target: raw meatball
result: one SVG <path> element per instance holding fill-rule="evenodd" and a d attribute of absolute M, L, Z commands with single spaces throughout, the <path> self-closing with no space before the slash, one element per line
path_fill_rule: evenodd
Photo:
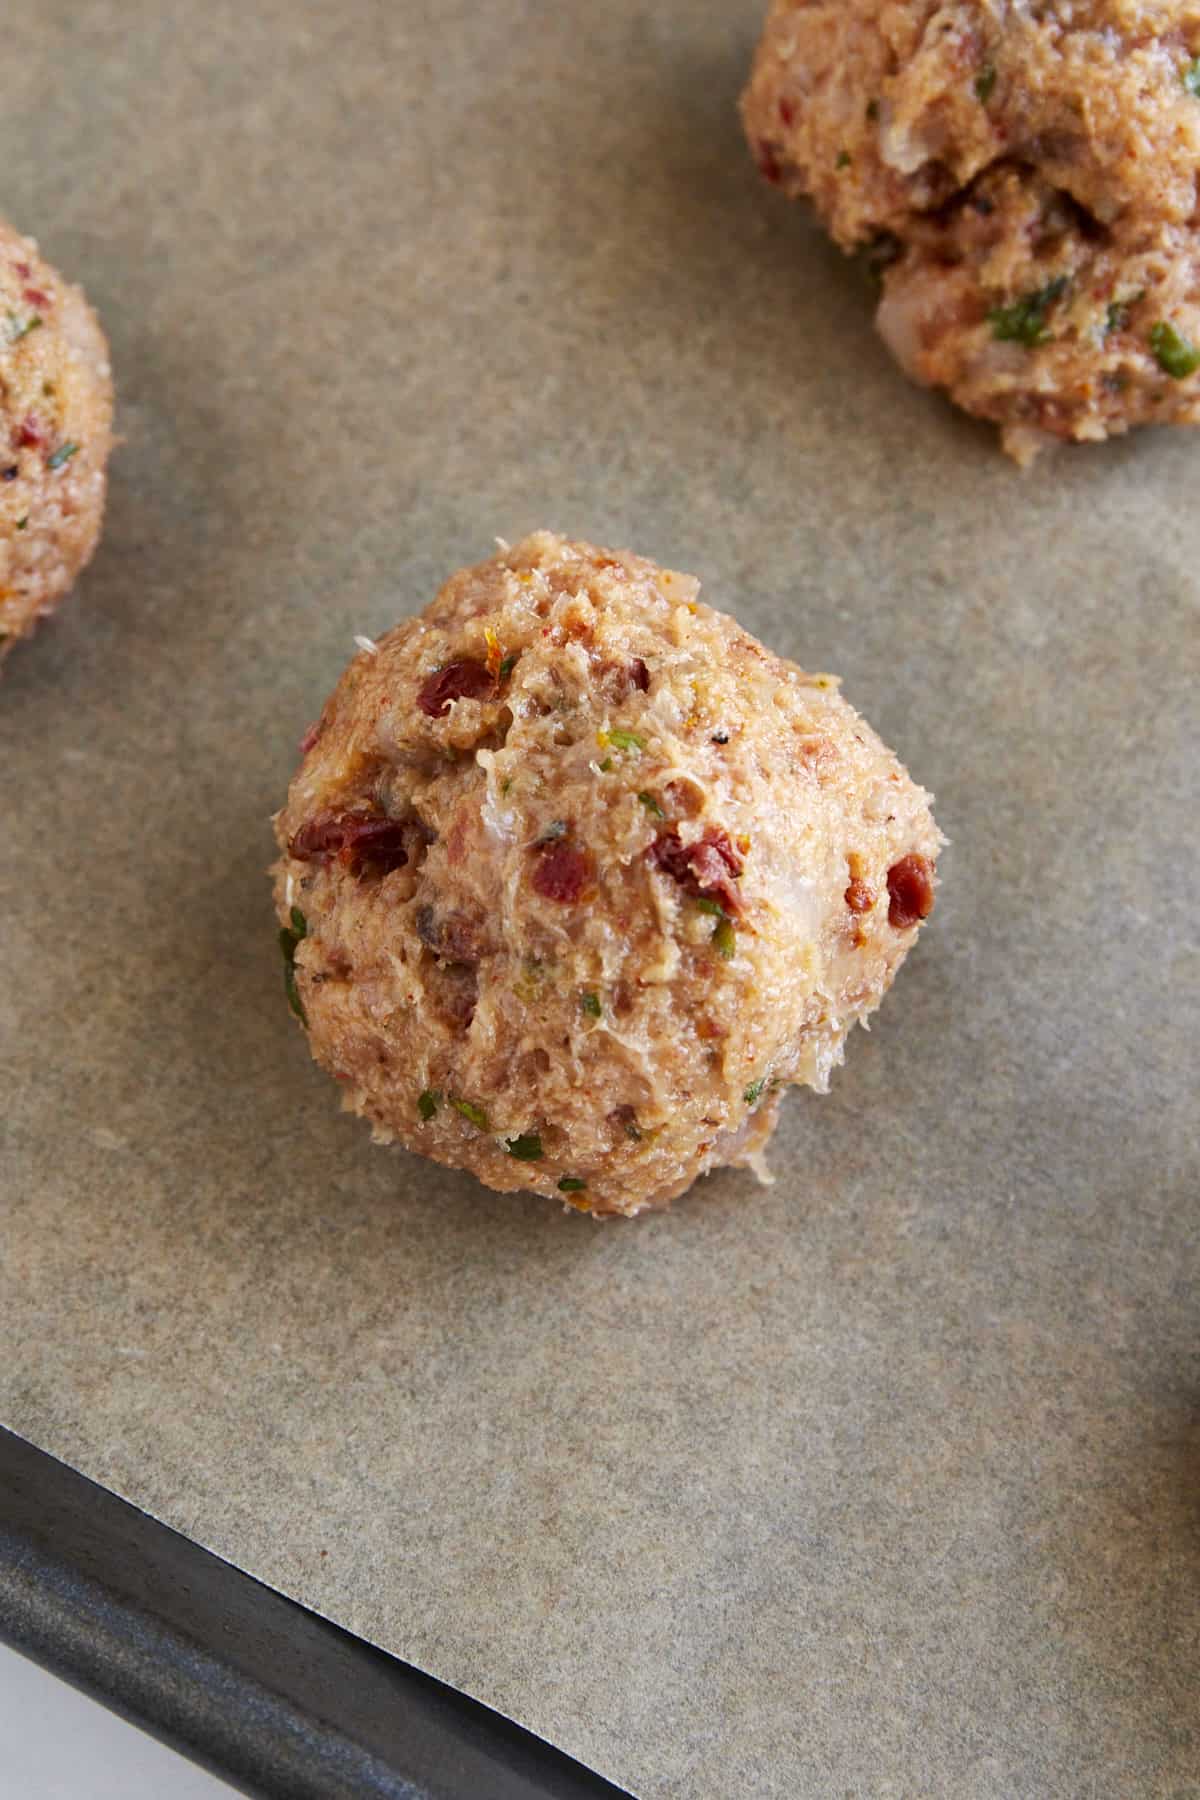
<path fill-rule="evenodd" d="M 877 1006 L 932 907 L 938 835 L 925 795 L 824 675 L 810 675 L 770 654 L 728 616 L 697 603 L 698 582 L 642 559 L 541 532 L 450 579 L 430 606 L 354 658 L 310 733 L 277 830 L 276 896 L 293 1009 L 307 1023 L 312 1054 L 345 1084 L 345 1104 L 372 1121 L 376 1136 L 473 1173 L 496 1190 L 531 1189 L 595 1213 L 632 1213 L 665 1204 L 711 1167 L 755 1162 L 773 1128 L 782 1087 L 798 1082 L 823 1090 L 851 1025 Z"/>
<path fill-rule="evenodd" d="M 1195 423 L 1200 411 L 1200 245 L 1195 217 L 1200 148 L 1200 6 L 1097 0 L 1053 6 L 979 0 L 899 5 L 883 0 L 774 0 L 743 105 L 747 130 L 764 175 L 790 193 L 811 195 L 836 241 L 848 250 L 871 244 L 886 262 L 878 324 L 893 353 L 914 379 L 947 389 L 961 407 L 1002 425 L 1005 448 L 1025 462 L 1047 438 L 1100 439 L 1145 422 Z"/>
<path fill-rule="evenodd" d="M 36 244 L 0 220 L 0 487 L 0 659 L 64 595 L 93 552 L 100 533 L 105 495 L 105 466 L 111 442 L 112 394 L 107 345 L 95 316 L 79 289 L 68 284 L 39 256 Z"/>

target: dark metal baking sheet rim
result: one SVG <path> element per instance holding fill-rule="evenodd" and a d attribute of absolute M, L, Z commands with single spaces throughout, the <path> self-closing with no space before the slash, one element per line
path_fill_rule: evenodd
<path fill-rule="evenodd" d="M 566 1800 L 618 1800 L 623 1792 L 511 1721 L 288 1600 L 0 1426 L 0 1638 L 247 1793 L 269 1800 Z"/>

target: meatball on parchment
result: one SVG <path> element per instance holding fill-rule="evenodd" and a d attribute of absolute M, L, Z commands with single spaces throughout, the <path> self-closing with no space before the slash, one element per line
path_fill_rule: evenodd
<path fill-rule="evenodd" d="M 0 660 L 65 595 L 96 546 L 102 522 L 113 403 L 107 344 L 95 316 L 80 290 L 64 282 L 39 255 L 37 245 L 0 220 L 0 493 Z"/>
<path fill-rule="evenodd" d="M 851 1026 L 877 1006 L 932 907 L 939 837 L 925 795 L 825 675 L 810 675 L 770 653 L 728 616 L 697 602 L 698 582 L 640 558 L 540 532 L 451 578 L 429 607 L 356 655 L 304 742 L 302 762 L 277 823 L 275 890 L 291 1000 L 316 1058 L 343 1083 L 345 1104 L 371 1121 L 376 1136 L 473 1173 L 496 1190 L 530 1189 L 590 1212 L 630 1214 L 665 1204 L 714 1166 L 757 1162 L 788 1084 L 824 1089 Z"/>
<path fill-rule="evenodd" d="M 913 379 L 945 390 L 964 409 L 1000 424 L 1008 452 L 1027 462 L 1049 438 L 1094 441 L 1147 422 L 1194 424 L 1200 416 L 1200 244 L 1196 179 L 1200 168 L 1200 5 L 1133 0 L 913 0 L 774 0 L 742 106 L 747 132 L 764 176 L 791 194 L 810 196 L 837 243 L 849 251 L 870 244 L 886 263 L 877 326 L 896 358 Z"/>

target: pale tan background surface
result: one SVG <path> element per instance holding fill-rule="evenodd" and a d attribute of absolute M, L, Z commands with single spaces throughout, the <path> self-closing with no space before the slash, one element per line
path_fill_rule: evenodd
<path fill-rule="evenodd" d="M 0 204 L 88 289 L 111 333 L 124 429 L 103 550 L 63 620 L 12 659 L 1 688 L 0 1419 L 271 1583 L 515 1716 L 646 1796 L 1179 1796 L 1200 1793 L 1194 904 L 1197 436 L 1152 436 L 1015 472 L 985 433 L 904 384 L 873 337 L 861 277 L 754 177 L 733 113 L 758 17 L 749 0 L 409 6 L 50 4 L 7 21 Z M 952 844 L 933 926 L 829 1096 L 788 1102 L 768 1194 L 743 1175 L 715 1177 L 670 1216 L 602 1228 L 370 1147 L 288 1019 L 264 866 L 296 743 L 362 631 L 381 631 L 459 564 L 541 522 L 639 549 L 703 576 L 707 594 L 788 655 L 844 674 L 847 693 L 932 789 Z"/>

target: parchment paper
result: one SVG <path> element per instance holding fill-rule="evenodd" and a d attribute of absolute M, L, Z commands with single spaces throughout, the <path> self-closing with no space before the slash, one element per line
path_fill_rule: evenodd
<path fill-rule="evenodd" d="M 733 113 L 759 17 L 752 0 L 299 5 L 50 3 L 7 18 L 2 205 L 93 296 L 112 338 L 122 429 L 105 544 L 66 614 L 11 660 L 0 688 L 3 1207 L 0 1264 L 0 1418 L 267 1582 L 512 1715 L 644 1796 L 1179 1796 L 1200 1793 L 1194 910 L 1197 436 L 1154 434 L 1015 471 L 986 432 L 904 383 L 869 330 L 870 292 L 806 219 L 758 183 Z M 712 1178 L 668 1216 L 602 1227 L 372 1147 L 288 1019 L 264 866 L 297 741 L 353 647 L 425 601 L 449 571 L 541 522 L 664 558 L 784 653 L 829 670 L 937 798 L 949 850 L 935 921 L 829 1095 L 789 1101 L 767 1192 L 742 1173 Z"/>

